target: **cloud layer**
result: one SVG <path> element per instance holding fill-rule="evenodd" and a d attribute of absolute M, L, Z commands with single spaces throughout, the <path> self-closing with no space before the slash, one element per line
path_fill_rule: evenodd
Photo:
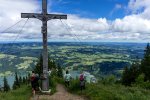
<path fill-rule="evenodd" d="M 105 18 L 92 19 L 88 18 L 82 18 L 77 15 L 68 14 L 68 20 L 50 20 L 48 23 L 48 37 L 50 40 L 57 41 L 110 41 L 122 41 L 129 42 L 127 41 L 136 42 L 149 42 L 150 40 L 150 14 L 149 16 L 150 8 L 150 0 L 130 0 L 126 8 L 128 8 L 127 9 L 129 13 L 128 15 L 124 16 L 124 18 L 117 18 L 114 20 L 109 20 Z M 41 6 L 37 6 L 39 5 L 37 1 L 38 0 L 0 0 L 0 31 L 1 32 L 14 23 L 21 19 L 20 17 L 20 13 L 23 12 L 40 12 L 41 10 Z M 0 40 L 10 41 L 8 40 L 12 39 L 14 39 L 18 36 L 17 40 L 41 40 L 42 36 L 41 31 L 41 23 L 39 20 L 35 19 L 30 19 L 24 28 L 21 34 L 19 32 L 26 21 L 24 18 L 21 22 L 9 30 L 4 33 L 0 33 Z M 116 6 L 120 9 L 120 5 Z"/>

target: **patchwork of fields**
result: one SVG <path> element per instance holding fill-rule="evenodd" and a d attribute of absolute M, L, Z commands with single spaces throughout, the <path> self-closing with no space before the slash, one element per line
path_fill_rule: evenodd
<path fill-rule="evenodd" d="M 146 44 L 125 43 L 75 43 L 71 42 L 71 43 L 66 42 L 62 43 L 57 42 L 55 43 L 49 43 L 49 55 L 51 59 L 53 59 L 62 66 L 65 67 L 72 68 L 75 70 L 79 70 L 83 69 L 90 72 L 94 74 L 109 74 L 120 73 L 122 72 L 122 68 L 130 64 L 138 59 L 139 61 L 143 56 L 143 51 L 145 47 Z M 0 76 L 2 76 L 9 73 L 9 74 L 16 71 L 22 73 L 26 73 L 26 71 L 32 70 L 36 62 L 42 51 L 42 44 L 40 43 L 16 43 L 12 44 L 8 43 L 9 44 L 0 44 L 1 49 L 0 54 L 0 72 L 1 72 Z"/>

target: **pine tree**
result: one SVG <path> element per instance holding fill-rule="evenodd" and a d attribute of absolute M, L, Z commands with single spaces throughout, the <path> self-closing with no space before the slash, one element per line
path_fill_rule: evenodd
<path fill-rule="evenodd" d="M 136 62 L 132 64 L 130 68 L 125 68 L 123 73 L 122 80 L 122 84 L 126 85 L 130 85 L 135 82 L 139 75 L 144 74 L 145 80 L 146 81 L 150 81 L 150 47 L 149 43 L 148 43 L 145 49 L 144 53 L 144 57 L 141 62 L 141 64 L 138 63 L 140 62 Z"/>
<path fill-rule="evenodd" d="M 51 61 L 52 65 L 51 67 L 55 69 L 56 69 L 57 66 L 56 65 L 55 61 Z"/>
<path fill-rule="evenodd" d="M 12 87 L 14 91 L 15 90 L 17 89 L 16 82 L 15 80 Z"/>
<path fill-rule="evenodd" d="M 48 68 L 50 69 L 54 68 L 51 66 L 53 66 L 52 61 L 48 55 Z"/>
<path fill-rule="evenodd" d="M 129 86 L 133 83 L 134 83 L 139 74 L 139 64 L 137 63 L 133 63 L 130 68 L 126 67 L 125 67 L 122 77 L 122 84 L 127 85 L 125 86 Z"/>
<path fill-rule="evenodd" d="M 139 75 L 139 64 L 135 63 L 133 63 L 129 71 L 130 75 L 130 81 L 131 83 L 130 84 L 135 82 L 136 79 Z"/>
<path fill-rule="evenodd" d="M 42 54 L 38 60 L 37 64 L 36 64 L 34 69 L 35 73 L 38 73 L 41 77 L 41 73 L 43 73 L 43 66 L 42 68 L 43 64 L 43 59 Z M 55 72 L 56 68 L 56 64 L 55 61 L 51 60 L 49 56 L 48 57 L 48 69 L 50 69 L 54 71 L 56 76 L 56 70 Z"/>
<path fill-rule="evenodd" d="M 19 78 L 19 83 L 22 84 L 23 82 L 23 80 L 21 76 Z"/>
<path fill-rule="evenodd" d="M 57 76 L 61 78 L 63 77 L 63 72 L 61 67 L 58 63 L 57 69 L 58 67 Z"/>
<path fill-rule="evenodd" d="M 41 54 L 40 57 L 38 60 L 37 64 L 35 65 L 35 69 L 34 70 L 36 74 L 37 72 L 40 76 L 43 72 L 42 73 L 43 69 L 43 66 L 42 68 L 43 64 L 43 59 Z"/>
<path fill-rule="evenodd" d="M 30 84 L 30 78 L 31 76 L 29 72 L 27 77 L 26 75 L 26 78 L 27 84 Z"/>
<path fill-rule="evenodd" d="M 149 80 L 150 82 L 150 47 L 149 43 L 148 43 L 144 52 L 144 57 L 142 61 L 141 62 L 140 71 L 142 75 L 142 72 L 145 76 L 145 81 Z"/>
<path fill-rule="evenodd" d="M 125 67 L 123 72 L 122 79 L 122 84 L 127 86 L 128 84 L 129 86 L 129 82 L 130 83 L 128 78 L 129 76 L 129 68 L 127 67 Z"/>
<path fill-rule="evenodd" d="M 26 85 L 27 81 L 25 77 L 24 76 L 22 81 L 24 85 L 25 83 Z"/>
<path fill-rule="evenodd" d="M 4 91 L 7 92 L 10 90 L 10 87 L 7 81 L 6 77 L 5 76 L 3 82 L 4 80 Z"/>
<path fill-rule="evenodd" d="M 17 71 L 15 74 L 15 80 L 13 86 L 15 90 L 17 87 L 20 87 L 20 83 L 18 78 Z"/>

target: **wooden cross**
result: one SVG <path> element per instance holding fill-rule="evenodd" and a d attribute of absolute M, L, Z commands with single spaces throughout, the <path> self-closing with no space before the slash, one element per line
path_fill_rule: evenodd
<path fill-rule="evenodd" d="M 47 21 L 53 19 L 67 19 L 67 15 L 52 14 L 48 14 L 47 11 L 47 0 L 42 0 L 42 11 L 41 15 L 40 13 L 21 13 L 21 18 L 36 18 L 42 21 L 42 27 L 41 31 L 42 29 L 43 39 L 43 67 L 42 65 L 43 69 L 43 74 L 46 79 L 42 81 L 42 90 L 47 91 L 49 90 L 49 86 L 48 71 L 48 58 L 47 43 L 48 45 L 47 40 Z"/>

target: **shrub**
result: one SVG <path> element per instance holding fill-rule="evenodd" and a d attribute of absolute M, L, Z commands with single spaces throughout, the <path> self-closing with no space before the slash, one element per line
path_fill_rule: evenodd
<path fill-rule="evenodd" d="M 49 83 L 51 90 L 51 94 L 54 94 L 56 91 L 56 87 L 57 83 L 55 77 L 53 76 L 54 77 L 50 76 L 49 79 Z"/>
<path fill-rule="evenodd" d="M 145 89 L 150 89 L 150 82 L 148 81 L 144 81 L 145 75 L 144 74 L 140 74 L 136 80 L 137 81 L 133 84 L 131 85 L 134 86 L 141 87 Z"/>
<path fill-rule="evenodd" d="M 74 79 L 70 81 L 70 86 L 68 88 L 69 91 L 74 92 L 79 91 L 80 90 L 80 86 L 79 81 L 78 79 Z"/>
<path fill-rule="evenodd" d="M 107 76 L 107 77 L 102 79 L 101 81 L 102 83 L 107 85 L 110 84 L 114 84 L 116 81 L 116 79 L 114 75 L 109 75 L 111 76 Z"/>

